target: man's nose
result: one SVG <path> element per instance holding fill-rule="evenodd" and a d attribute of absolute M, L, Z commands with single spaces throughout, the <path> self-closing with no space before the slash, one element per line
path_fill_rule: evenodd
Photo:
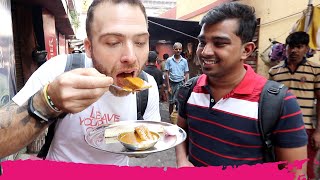
<path fill-rule="evenodd" d="M 202 55 L 206 56 L 210 55 L 214 55 L 214 51 L 213 47 L 211 43 L 207 43 L 204 47 L 202 51 L 201 52 Z"/>
<path fill-rule="evenodd" d="M 133 62 L 137 61 L 136 53 L 134 47 L 133 43 L 126 43 L 123 49 L 121 60 L 122 63 L 135 63 Z"/>

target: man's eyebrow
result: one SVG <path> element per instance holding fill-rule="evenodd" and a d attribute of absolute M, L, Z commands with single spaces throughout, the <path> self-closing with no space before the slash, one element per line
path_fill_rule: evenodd
<path fill-rule="evenodd" d="M 218 36 L 220 37 L 214 37 L 210 38 L 214 41 L 215 40 L 231 41 L 230 40 L 230 38 L 222 36 Z"/>
<path fill-rule="evenodd" d="M 125 37 L 125 35 L 120 33 L 105 33 L 101 35 L 99 39 L 109 36 L 112 36 Z M 148 32 L 144 32 L 142 33 L 136 34 L 133 36 L 137 37 L 144 36 L 148 36 L 149 38 L 149 33 Z"/>
<path fill-rule="evenodd" d="M 216 36 L 209 38 L 213 41 L 222 40 L 226 41 L 230 41 L 230 38 L 222 36 Z M 206 38 L 204 36 L 200 35 L 196 38 L 198 38 L 198 40 L 203 40 Z"/>

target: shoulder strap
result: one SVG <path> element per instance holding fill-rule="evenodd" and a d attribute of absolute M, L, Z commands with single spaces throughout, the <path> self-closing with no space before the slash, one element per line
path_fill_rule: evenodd
<path fill-rule="evenodd" d="M 78 68 L 84 68 L 85 66 L 85 54 L 83 53 L 74 53 L 72 54 L 68 54 L 67 59 L 66 67 L 65 68 L 65 72 Z"/>
<path fill-rule="evenodd" d="M 286 95 L 288 88 L 284 86 L 284 85 L 274 81 L 268 80 L 263 89 L 260 96 L 258 112 L 258 126 L 261 136 L 263 142 L 264 154 L 264 162 L 274 162 L 276 159 L 273 145 L 271 136 L 274 128 L 276 124 L 280 118 L 283 110 L 284 103 L 284 99 Z"/>
<path fill-rule="evenodd" d="M 178 108 L 179 112 L 182 112 L 182 114 L 185 114 L 186 110 L 185 108 L 188 100 L 196 84 L 199 77 L 200 76 L 197 76 L 190 79 L 182 86 L 180 88 L 178 91 L 178 97 L 180 98 L 177 98 L 178 102 Z M 184 117 L 182 118 L 187 118 L 185 117 Z"/>
<path fill-rule="evenodd" d="M 137 119 L 139 120 L 143 120 L 143 116 L 145 112 L 147 106 L 148 100 L 149 89 L 143 91 L 137 92 L 136 99 L 137 97 Z M 143 71 L 141 71 L 140 75 L 138 76 L 142 79 L 148 82 L 148 79 L 146 73 Z"/>
<path fill-rule="evenodd" d="M 68 54 L 67 57 L 67 64 L 66 62 L 65 72 L 78 68 L 82 68 L 85 67 L 85 54 L 83 53 L 74 53 L 72 54 Z M 56 125 L 56 121 L 49 126 L 47 134 L 45 138 L 45 142 L 44 144 L 41 148 L 37 156 L 38 157 L 44 159 L 46 158 L 48 152 L 52 141 L 54 136 L 54 130 Z"/>

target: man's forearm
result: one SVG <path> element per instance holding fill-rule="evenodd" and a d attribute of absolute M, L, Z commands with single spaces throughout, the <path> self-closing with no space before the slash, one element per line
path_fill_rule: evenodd
<path fill-rule="evenodd" d="M 188 156 L 187 149 L 187 144 L 185 140 L 184 142 L 177 146 L 176 147 L 175 152 L 176 150 L 176 159 L 178 166 L 179 164 L 180 163 L 187 160 L 187 154 Z"/>
<path fill-rule="evenodd" d="M 186 73 L 185 76 L 185 82 L 189 80 L 189 73 Z"/>
<path fill-rule="evenodd" d="M 42 123 L 29 115 L 28 110 L 28 103 L 23 104 L 25 105 L 19 106 L 12 101 L 7 105 L 0 109 L 0 158 L 14 153 L 18 151 L 29 144 L 47 128 L 49 124 L 47 123 Z M 33 107 L 38 111 L 44 116 L 48 118 L 58 117 L 60 113 L 54 112 L 47 104 L 43 94 L 42 89 L 33 96 Z"/>
<path fill-rule="evenodd" d="M 18 151 L 29 144 L 39 135 L 46 129 L 47 125 L 36 120 L 29 116 L 27 109 L 27 103 L 20 107 L 16 104 L 14 102 L 10 102 L 9 104 L 5 106 L 0 109 L 0 158 L 7 156 L 14 153 Z"/>

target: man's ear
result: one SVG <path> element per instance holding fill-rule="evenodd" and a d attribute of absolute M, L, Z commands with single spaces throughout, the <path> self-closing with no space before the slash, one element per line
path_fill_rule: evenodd
<path fill-rule="evenodd" d="M 243 44 L 242 54 L 241 59 L 243 59 L 243 60 L 249 57 L 255 49 L 256 47 L 254 43 L 252 42 L 246 42 L 248 43 Z"/>
<path fill-rule="evenodd" d="M 85 38 L 84 41 L 85 52 L 87 56 L 87 57 L 91 58 L 91 54 L 92 50 L 91 51 L 92 46 L 90 40 L 87 38 Z"/>

